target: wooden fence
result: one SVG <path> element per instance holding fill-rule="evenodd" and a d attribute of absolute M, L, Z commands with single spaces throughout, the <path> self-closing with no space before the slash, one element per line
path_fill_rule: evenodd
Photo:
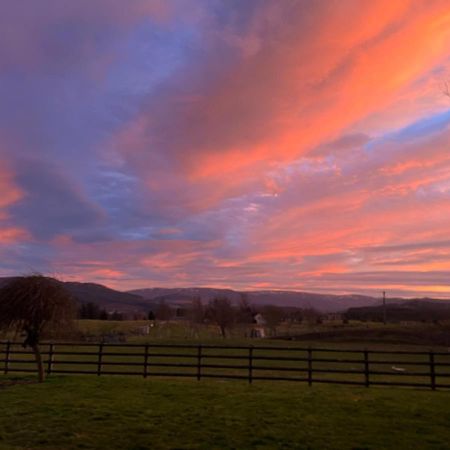
<path fill-rule="evenodd" d="M 192 377 L 198 380 L 205 378 L 234 379 L 246 380 L 250 383 L 257 380 L 276 381 L 297 381 L 309 383 L 330 383 L 356 385 L 368 387 L 377 385 L 434 388 L 450 388 L 450 352 L 350 350 L 294 347 L 194 345 L 146 344 L 66 343 L 42 343 L 41 348 L 47 374 L 136 375 L 144 377 Z M 36 372 L 33 353 L 16 342 L 0 342 L 0 373 Z"/>

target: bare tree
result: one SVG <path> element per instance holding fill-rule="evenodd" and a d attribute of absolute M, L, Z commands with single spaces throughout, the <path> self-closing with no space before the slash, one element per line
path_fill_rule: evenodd
<path fill-rule="evenodd" d="M 237 321 L 242 324 L 252 324 L 253 320 L 254 312 L 248 298 L 248 296 L 246 293 L 242 293 L 241 296 L 237 313 Z"/>
<path fill-rule="evenodd" d="M 296 324 L 298 324 L 302 322 L 303 318 L 301 309 L 297 307 L 287 307 L 289 308 L 285 308 L 284 322 L 286 327 L 286 332 L 288 336 L 290 336 L 292 327 Z"/>
<path fill-rule="evenodd" d="M 310 325 L 315 324 L 319 321 L 320 321 L 321 317 L 320 313 L 315 309 L 311 307 L 307 308 L 302 309 L 302 316 L 304 321 Z"/>
<path fill-rule="evenodd" d="M 192 299 L 190 306 L 188 307 L 187 314 L 189 321 L 191 332 L 197 337 L 199 336 L 200 326 L 204 323 L 205 319 L 205 308 L 200 298 L 197 297 Z"/>
<path fill-rule="evenodd" d="M 33 275 L 13 278 L 7 285 L 0 289 L 0 328 L 18 331 L 25 334 L 24 347 L 28 346 L 33 350 L 37 364 L 39 381 L 43 382 L 45 378 L 44 368 L 39 346 L 40 340 L 44 332 L 71 329 L 76 311 L 71 295 L 60 281 L 37 274 Z"/>
<path fill-rule="evenodd" d="M 169 320 L 173 316 L 173 312 L 171 307 L 166 303 L 164 299 L 162 299 L 157 306 L 155 315 L 157 320 L 164 320 L 162 321 Z"/>
<path fill-rule="evenodd" d="M 235 322 L 236 318 L 236 313 L 229 299 L 225 297 L 219 297 L 215 298 L 209 302 L 207 310 L 207 314 L 208 318 L 214 322 L 219 326 L 222 337 L 225 338 L 227 330 L 232 327 Z"/>
<path fill-rule="evenodd" d="M 197 297 L 193 299 L 191 303 L 188 311 L 188 315 L 189 319 L 192 324 L 201 324 L 204 322 L 205 316 L 205 309 L 200 298 L 198 297 Z"/>
<path fill-rule="evenodd" d="M 262 315 L 267 325 L 270 330 L 272 335 L 276 335 L 276 329 L 284 317 L 284 313 L 283 309 L 278 306 L 274 305 L 266 305 L 262 311 Z"/>

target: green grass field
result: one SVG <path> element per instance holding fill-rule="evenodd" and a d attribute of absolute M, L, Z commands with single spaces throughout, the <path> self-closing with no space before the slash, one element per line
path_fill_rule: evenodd
<path fill-rule="evenodd" d="M 283 323 L 274 330 L 265 329 L 269 336 L 272 332 L 281 337 L 293 337 L 303 340 L 304 335 L 315 336 L 312 340 L 343 342 L 357 342 L 364 340 L 380 343 L 390 343 L 413 344 L 435 346 L 450 344 L 450 323 L 446 322 L 436 324 L 416 322 L 383 324 L 379 322 L 369 322 L 351 321 L 345 324 L 340 320 L 326 321 L 320 324 L 312 323 L 291 324 Z M 145 321 L 116 321 L 78 320 L 77 325 L 78 331 L 97 340 L 101 335 L 112 333 L 124 333 L 128 342 L 141 342 L 146 339 L 169 340 L 196 340 L 206 341 L 220 338 L 220 329 L 215 325 L 194 325 L 185 320 L 174 320 L 166 322 L 157 321 L 152 323 Z M 227 331 L 228 339 L 241 340 L 250 334 L 250 326 L 241 324 L 233 327 Z M 149 335 L 144 337 L 133 334 L 138 328 L 151 323 Z"/>
<path fill-rule="evenodd" d="M 5 385 L 6 377 L 0 377 L 0 450 L 65 450 L 84 449 L 133 450 L 156 449 L 395 449 L 449 449 L 450 435 L 450 392 L 387 388 L 360 388 L 325 385 L 309 388 L 304 384 L 263 382 L 252 385 L 243 382 L 201 381 L 177 381 L 115 377 L 67 377 L 53 377 L 43 384 L 25 384 Z"/>
<path fill-rule="evenodd" d="M 106 449 L 110 450 L 179 449 L 442 449 L 450 448 L 450 391 L 388 387 L 365 387 L 316 384 L 309 388 L 307 383 L 254 381 L 252 385 L 240 380 L 203 379 L 199 382 L 195 380 L 196 367 L 149 367 L 150 371 L 183 372 L 191 374 L 189 378 L 160 377 L 143 379 L 143 347 L 120 347 L 105 345 L 103 361 L 102 371 L 136 372 L 141 376 L 60 375 L 54 372 L 42 386 L 34 382 L 35 377 L 29 374 L 9 373 L 0 377 L 0 450 L 41 450 Z M 217 337 L 214 330 L 202 329 L 199 337 L 194 337 L 184 323 L 162 323 L 152 336 L 130 336 L 128 342 L 135 344 L 195 344 L 255 346 L 254 354 L 305 357 L 305 350 L 262 350 L 258 346 L 290 348 L 305 347 L 336 349 L 363 349 L 399 351 L 428 351 L 430 347 L 421 345 L 395 344 L 390 341 L 303 341 L 246 339 L 235 335 L 225 340 Z M 415 364 L 428 361 L 428 355 L 401 355 L 401 361 L 415 361 L 413 365 L 404 365 L 406 372 L 425 371 L 424 376 L 401 376 L 392 369 L 399 355 L 378 355 L 374 353 L 370 361 L 385 360 L 384 364 L 374 364 L 376 370 L 389 371 L 388 375 L 370 377 L 372 381 L 380 380 L 430 383 L 429 367 Z M 95 371 L 97 367 L 96 347 L 58 345 L 52 370 L 65 369 Z M 152 363 L 195 363 L 196 348 L 172 349 L 151 346 Z M 259 359 L 253 375 L 305 376 L 306 362 L 277 361 L 276 367 L 295 368 L 296 373 L 263 369 L 274 362 Z M 361 369 L 361 353 L 329 352 L 320 353 L 321 358 L 343 358 L 351 360 L 345 364 L 316 362 L 314 368 Z M 212 364 L 247 364 L 246 360 L 213 358 L 218 353 L 233 356 L 248 355 L 248 349 L 210 349 L 204 348 L 205 362 Z M 102 323 L 86 321 L 80 324 L 92 332 L 105 331 L 102 327 L 116 327 L 126 332 L 138 322 Z M 13 347 L 14 357 L 27 363 L 10 362 L 9 369 L 27 368 L 36 371 L 32 355 L 23 354 L 21 345 Z M 204 368 L 201 375 L 227 374 L 248 376 L 248 369 L 224 369 Z M 325 374 L 319 370 L 313 378 L 363 381 L 363 375 Z M 445 354 L 436 356 L 436 362 L 450 363 L 450 354 L 446 347 L 434 347 Z M 450 374 L 450 366 L 439 366 L 439 373 Z M 87 352 L 87 355 L 67 355 L 65 351 Z M 450 378 L 438 377 L 436 382 L 449 384 Z M 163 357 L 157 354 L 175 352 L 177 356 Z M 121 366 L 117 362 L 132 362 L 134 366 Z M 46 360 L 48 348 L 44 343 L 42 348 Z M 4 363 L 0 363 L 0 371 L 4 372 Z M 73 364 L 81 359 L 84 363 Z"/>
<path fill-rule="evenodd" d="M 325 342 L 350 345 L 354 345 L 360 348 L 366 346 L 378 346 L 401 345 L 409 347 L 414 346 L 422 346 L 439 348 L 450 348 L 450 323 L 444 321 L 438 324 L 416 322 L 383 324 L 379 322 L 371 322 L 351 321 L 345 324 L 340 320 L 331 320 L 320 324 L 312 323 L 290 324 L 282 323 L 274 330 L 265 329 L 269 339 L 272 332 L 281 338 L 297 340 L 303 344 L 317 345 Z M 85 339 L 97 342 L 111 335 L 120 335 L 126 342 L 135 343 L 145 343 L 149 341 L 174 342 L 201 342 L 205 343 L 218 342 L 232 343 L 245 341 L 251 343 L 262 341 L 259 339 L 249 339 L 250 329 L 248 325 L 237 325 L 228 330 L 228 335 L 226 340 L 221 339 L 220 330 L 216 325 L 209 324 L 192 324 L 186 320 L 159 321 L 151 322 L 144 320 L 111 321 L 89 320 L 78 320 L 73 331 L 74 335 L 68 339 L 77 340 Z M 13 333 L 0 332 L 0 341 L 9 339 L 14 340 L 20 340 L 20 336 Z M 150 324 L 149 335 L 144 336 L 139 335 L 139 329 Z M 60 340 L 57 336 L 52 339 Z"/>

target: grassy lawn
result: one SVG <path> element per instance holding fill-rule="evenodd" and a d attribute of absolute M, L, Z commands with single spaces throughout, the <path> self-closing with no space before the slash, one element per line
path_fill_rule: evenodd
<path fill-rule="evenodd" d="M 350 321 L 344 324 L 341 320 L 327 321 L 320 324 L 312 323 L 291 324 L 281 323 L 276 330 L 277 336 L 294 336 L 303 340 L 302 335 L 317 335 L 312 339 L 344 341 L 350 342 L 355 341 L 360 341 L 366 338 L 372 341 L 391 343 L 395 342 L 434 345 L 442 344 L 442 333 L 450 332 L 450 322 L 444 322 L 437 324 L 415 322 L 403 323 L 390 323 L 386 325 L 379 322 L 372 322 Z M 124 333 L 128 340 L 139 341 L 150 339 L 166 339 L 171 340 L 192 339 L 205 341 L 221 337 L 219 329 L 216 325 L 209 324 L 195 325 L 190 324 L 188 320 L 178 320 L 149 322 L 144 320 L 134 321 L 119 321 L 77 320 L 78 331 L 94 337 L 109 333 Z M 249 335 L 249 326 L 240 324 L 228 330 L 228 338 L 235 339 L 242 339 Z M 141 327 L 150 324 L 149 335 L 144 337 L 139 336 L 134 333 Z M 266 333 L 270 336 L 270 330 L 266 328 Z"/>
<path fill-rule="evenodd" d="M 324 385 L 308 388 L 305 384 L 260 382 L 252 385 L 236 381 L 177 381 L 119 377 L 71 376 L 50 378 L 44 385 L 28 384 L 4 385 L 5 381 L 14 379 L 1 376 L 0 381 L 0 450 L 32 450 L 113 449 L 130 450 L 157 449 L 341 449 L 400 449 L 449 448 L 450 436 L 450 392 L 388 388 L 359 388 Z"/>

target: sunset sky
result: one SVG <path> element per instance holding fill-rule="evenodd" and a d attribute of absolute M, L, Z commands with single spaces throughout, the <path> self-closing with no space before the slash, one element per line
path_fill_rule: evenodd
<path fill-rule="evenodd" d="M 98 282 L 122 290 L 143 287 L 210 286 L 240 289 L 291 289 L 317 292 L 378 294 L 385 289 L 389 295 L 450 297 L 450 98 L 443 94 L 443 84 L 450 79 L 450 0 L 38 0 L 1 0 L 0 25 L 0 277 L 37 271 L 70 280 Z"/>

